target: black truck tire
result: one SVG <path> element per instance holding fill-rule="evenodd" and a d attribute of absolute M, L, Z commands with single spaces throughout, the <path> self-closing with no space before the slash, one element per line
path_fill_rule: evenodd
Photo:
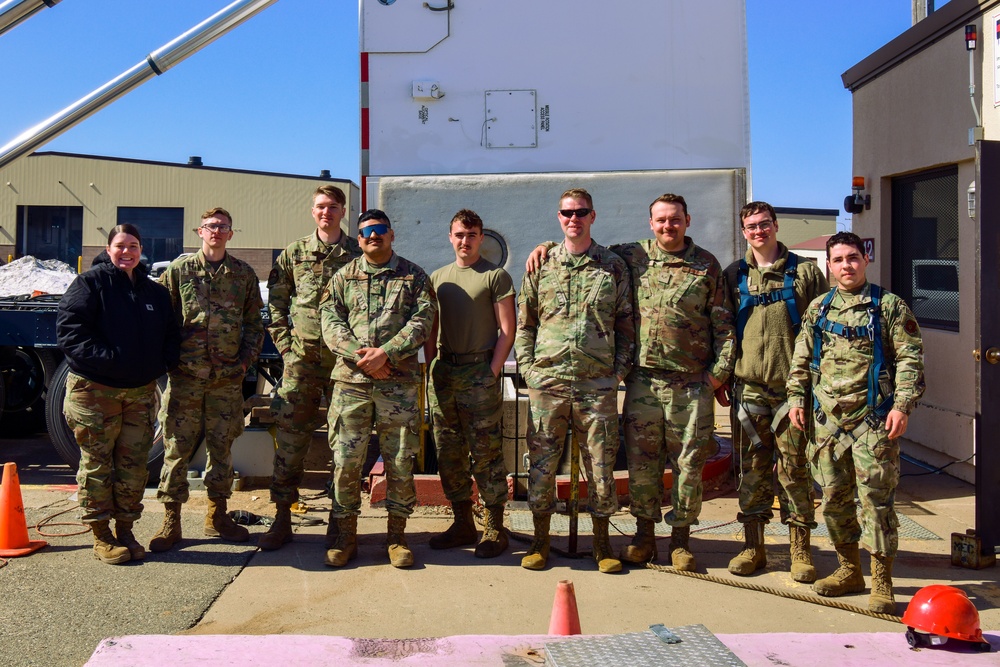
<path fill-rule="evenodd" d="M 67 379 L 70 369 L 66 361 L 62 361 L 57 368 L 48 387 L 45 399 L 45 413 L 47 430 L 51 441 L 59 456 L 65 463 L 75 470 L 79 467 L 80 451 L 73 432 L 66 421 L 63 412 L 63 404 L 65 397 Z M 157 484 L 163 460 L 164 450 L 162 428 L 157 420 L 155 426 L 153 443 L 149 453 L 148 462 L 149 477 L 147 483 Z M 157 380 L 157 404 L 161 401 L 167 378 L 164 376 Z"/>

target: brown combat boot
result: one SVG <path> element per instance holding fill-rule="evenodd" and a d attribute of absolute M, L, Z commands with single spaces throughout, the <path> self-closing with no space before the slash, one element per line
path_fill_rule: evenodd
<path fill-rule="evenodd" d="M 764 523 L 760 521 L 749 521 L 744 524 L 745 543 L 743 550 L 729 561 L 728 569 L 730 573 L 741 576 L 747 576 L 766 566 L 766 550 L 764 544 Z"/>
<path fill-rule="evenodd" d="M 878 613 L 895 615 L 897 610 L 892 588 L 892 570 L 894 557 L 871 554 L 872 585 L 869 600 L 869 610 Z"/>
<path fill-rule="evenodd" d="M 160 529 L 152 539 L 149 545 L 149 551 L 154 552 L 161 552 L 169 550 L 172 546 L 178 543 L 182 539 L 181 520 L 181 503 L 177 502 L 168 502 L 164 504 L 165 513 L 164 522 Z"/>
<path fill-rule="evenodd" d="M 331 520 L 331 522 L 336 523 L 338 528 L 336 537 L 326 554 L 324 564 L 333 567 L 342 567 L 357 556 L 357 529 L 358 515 L 352 514 L 345 517 Z"/>
<path fill-rule="evenodd" d="M 108 520 L 94 522 L 90 524 L 94 537 L 94 556 L 105 563 L 115 565 L 128 562 L 131 558 L 129 549 L 118 542 L 110 529 Z"/>
<path fill-rule="evenodd" d="M 340 527 L 339 520 L 334 515 L 335 510 L 331 509 L 328 519 L 328 524 L 325 539 L 325 548 L 329 550 L 333 548 L 337 541 L 339 535 Z"/>
<path fill-rule="evenodd" d="M 811 583 L 816 581 L 817 573 L 811 559 L 810 529 L 801 526 L 789 525 L 790 552 L 791 560 L 790 572 L 793 580 L 802 583 Z"/>
<path fill-rule="evenodd" d="M 204 535 L 211 537 L 220 537 L 226 541 L 237 542 L 246 542 L 249 538 L 249 532 L 246 528 L 235 523 L 227 513 L 227 498 L 209 498 L 204 528 Z"/>
<path fill-rule="evenodd" d="M 631 542 L 621 553 L 621 560 L 637 564 L 655 561 L 658 555 L 655 534 L 655 522 L 651 519 L 636 517 L 636 533 Z"/>
<path fill-rule="evenodd" d="M 146 553 L 144 548 L 136 539 L 132 531 L 133 527 L 133 521 L 121 520 L 115 520 L 115 535 L 119 543 L 128 549 L 130 556 L 130 560 L 144 560 Z"/>
<path fill-rule="evenodd" d="M 508 535 L 503 525 L 504 509 L 504 504 L 498 504 L 487 507 L 484 516 L 484 528 L 482 537 L 474 552 L 475 556 L 479 558 L 494 558 L 505 552 L 509 545 Z"/>
<path fill-rule="evenodd" d="M 695 571 L 696 567 L 696 563 L 693 555 L 689 550 L 690 526 L 676 527 L 676 526 L 671 529 L 671 540 L 670 544 L 671 560 L 672 567 L 678 570 L 685 571 Z"/>
<path fill-rule="evenodd" d="M 846 594 L 863 592 L 866 587 L 861 567 L 858 543 L 851 543 L 834 545 L 838 556 L 839 566 L 830 576 L 817 580 L 813 586 L 813 591 L 822 596 L 835 597 Z"/>
<path fill-rule="evenodd" d="M 412 551 L 408 547 L 404 534 L 407 521 L 407 516 L 402 516 L 390 514 L 388 517 L 387 534 L 387 547 L 390 563 L 393 567 L 400 568 L 411 567 L 414 563 L 414 559 Z"/>
<path fill-rule="evenodd" d="M 432 549 L 439 550 L 471 545 L 476 543 L 479 537 L 473 516 L 471 499 L 464 501 L 452 502 L 454 517 L 453 522 L 445 531 L 430 538 L 429 545 Z"/>
<path fill-rule="evenodd" d="M 534 531 L 534 539 L 528 550 L 527 554 L 522 558 L 521 565 L 523 568 L 531 570 L 541 570 L 545 568 L 550 548 L 549 528 L 550 528 L 551 515 L 541 515 L 533 513 Z"/>
<path fill-rule="evenodd" d="M 276 550 L 293 540 L 293 535 L 291 523 L 291 504 L 287 502 L 277 502 L 275 519 L 267 531 L 258 539 L 258 546 L 263 550 Z"/>
<path fill-rule="evenodd" d="M 621 561 L 614 557 L 609 538 L 609 517 L 592 516 L 593 532 L 593 544 L 592 548 L 594 559 L 601 573 L 613 573 L 622 571 Z"/>

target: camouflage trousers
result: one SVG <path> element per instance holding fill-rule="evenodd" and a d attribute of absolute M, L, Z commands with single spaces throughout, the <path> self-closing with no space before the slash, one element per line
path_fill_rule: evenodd
<path fill-rule="evenodd" d="M 270 407 L 276 425 L 276 447 L 270 493 L 271 502 L 295 503 L 299 498 L 299 488 L 304 475 L 304 462 L 315 431 L 322 425 L 321 403 L 325 397 L 329 407 L 333 383 L 330 377 L 336 359 L 332 354 L 323 354 L 321 361 L 304 360 L 291 351 L 284 355 L 283 378 Z"/>
<path fill-rule="evenodd" d="M 331 448 L 333 452 L 333 485 L 330 492 L 332 502 L 332 517 L 337 518 L 360 514 L 361 502 L 361 475 L 369 444 L 373 427 L 376 431 L 387 480 L 386 508 L 389 514 L 408 516 L 412 514 L 416 501 L 413 473 L 413 457 L 418 446 L 417 421 L 418 384 L 393 381 L 376 381 L 371 383 L 337 382 L 334 387 L 328 425 Z"/>
<path fill-rule="evenodd" d="M 884 427 L 869 430 L 847 448 L 835 436 L 838 427 L 829 418 L 824 425 L 813 420 L 815 437 L 810 453 L 814 476 L 823 493 L 823 513 L 831 541 L 835 544 L 859 543 L 873 554 L 895 557 L 898 549 L 898 518 L 894 509 L 894 498 L 900 475 L 900 455 L 898 441 L 888 439 Z M 856 494 L 861 501 L 860 524 L 855 499 Z"/>
<path fill-rule="evenodd" d="M 529 475 L 528 502 L 532 513 L 545 515 L 554 512 L 556 479 L 559 463 L 566 445 L 566 436 L 571 426 L 579 444 L 587 480 L 588 502 L 593 516 L 606 517 L 616 513 L 618 506 L 613 471 L 619 445 L 617 409 L 617 380 L 612 377 L 572 381 L 545 379 L 538 388 L 528 388 L 529 406 L 527 438 L 530 466 Z"/>
<path fill-rule="evenodd" d="M 624 429 L 629 472 L 630 510 L 634 516 L 659 522 L 662 516 L 663 486 L 663 473 L 668 460 L 673 474 L 671 494 L 672 508 L 664 519 L 669 525 L 680 527 L 696 524 L 701 510 L 703 493 L 702 472 L 707 459 L 715 450 L 712 439 L 714 425 L 713 392 L 700 374 L 670 372 L 638 367 L 633 369 L 627 380 L 624 410 Z"/>
<path fill-rule="evenodd" d="M 89 523 L 113 519 L 127 521 L 139 520 L 143 507 L 142 500 L 148 475 L 147 460 L 153 440 L 157 398 L 155 381 L 139 388 L 117 388 L 90 381 L 72 372 L 68 375 L 63 409 L 65 417 L 82 452 L 77 475 L 79 505 L 83 510 L 82 522 Z"/>
<path fill-rule="evenodd" d="M 444 493 L 450 502 L 470 501 L 472 490 L 471 480 L 474 476 L 483 504 L 489 507 L 507 502 L 508 492 L 503 456 L 500 424 L 502 409 L 502 387 L 500 378 L 495 377 L 488 362 L 456 365 L 437 357 L 432 363 L 430 374 L 431 380 L 428 395 L 440 476 Z"/>
<path fill-rule="evenodd" d="M 786 393 L 753 383 L 738 383 L 735 394 L 738 401 L 749 405 L 748 416 L 761 442 L 758 446 L 753 444 L 736 414 L 737 404 L 734 400 L 731 416 L 734 450 L 738 457 L 739 474 L 738 487 L 740 512 L 736 518 L 742 523 L 754 521 L 768 523 L 773 516 L 774 478 L 777 480 L 780 522 L 812 529 L 816 528 L 814 505 L 813 483 L 806 456 L 807 438 L 803 432 L 792 427 L 787 415 L 772 433 L 773 411 L 786 401 Z M 766 409 L 755 414 L 754 407 Z M 772 414 L 762 414 L 769 409 Z"/>
<path fill-rule="evenodd" d="M 204 483 L 209 498 L 227 498 L 231 496 L 234 477 L 231 452 L 232 443 L 244 431 L 242 377 L 202 379 L 177 371 L 169 374 L 159 419 L 163 428 L 165 452 L 157 498 L 161 502 L 185 502 L 189 499 L 188 463 L 204 436 L 207 458 Z"/>

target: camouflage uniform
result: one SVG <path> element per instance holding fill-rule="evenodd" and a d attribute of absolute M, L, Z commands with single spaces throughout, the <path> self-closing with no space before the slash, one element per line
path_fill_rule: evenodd
<path fill-rule="evenodd" d="M 361 505 L 360 477 L 373 425 L 377 431 L 388 483 L 386 506 L 390 515 L 409 516 L 416 502 L 411 460 L 418 444 L 417 423 L 417 399 L 421 374 L 417 353 L 431 331 L 436 310 L 435 296 L 428 277 L 420 267 L 394 253 L 384 266 L 372 266 L 364 256 L 350 262 L 333 277 L 320 309 L 323 340 L 337 357 L 332 377 L 335 382 L 327 426 L 334 459 L 333 485 L 330 494 L 333 501 L 332 518 L 343 518 L 359 514 Z M 363 347 L 380 347 L 388 355 L 389 379 L 374 380 L 359 369 L 356 363 L 357 351 Z"/>
<path fill-rule="evenodd" d="M 836 545 L 859 543 L 875 555 L 894 557 L 898 547 L 898 519 L 894 510 L 894 494 L 899 478 L 899 446 L 897 440 L 888 440 L 884 423 L 861 433 L 868 414 L 868 370 L 873 362 L 873 342 L 866 337 L 851 339 L 823 331 L 819 376 L 815 385 L 810 374 L 810 365 L 813 359 L 814 331 L 822 300 L 820 296 L 807 309 L 795 346 L 787 388 L 789 405 L 811 410 L 814 395 L 823 414 L 812 416 L 813 436 L 806 452 L 824 496 L 824 516 L 832 542 Z M 909 415 L 924 391 L 922 347 L 919 326 L 904 300 L 884 291 L 880 308 L 884 356 L 894 382 L 894 409 Z M 837 290 L 827 315 L 830 321 L 853 327 L 868 325 L 871 285 L 867 283 L 855 293 Z M 861 520 L 859 525 L 854 493 L 861 499 Z"/>
<path fill-rule="evenodd" d="M 154 416 L 157 402 L 155 381 L 139 388 L 116 388 L 91 381 L 70 371 L 67 379 L 64 406 L 64 415 L 81 449 L 81 459 L 77 475 L 79 504 L 84 510 L 82 521 L 88 523 L 113 519 L 131 522 L 139 520 L 143 508 L 142 499 L 148 475 L 147 464 L 148 454 L 153 442 Z"/>
<path fill-rule="evenodd" d="M 816 528 L 813 487 L 806 456 L 807 439 L 804 433 L 792 427 L 784 410 L 778 413 L 779 423 L 773 424 L 775 412 L 787 403 L 785 387 L 795 338 L 794 330 L 785 301 L 754 307 L 747 320 L 742 340 L 737 343 L 734 377 L 734 398 L 731 416 L 734 450 L 739 458 L 740 474 L 738 487 L 740 508 L 737 518 L 741 523 L 756 522 L 768 523 L 773 516 L 775 461 L 778 484 L 779 511 L 781 522 L 811 529 Z M 779 257 L 772 265 L 760 268 L 751 249 L 746 254 L 748 292 L 752 295 L 769 293 L 783 288 L 788 249 L 779 242 Z M 793 287 L 796 308 L 801 318 L 809 304 L 828 290 L 827 282 L 817 264 L 800 258 L 796 267 Z M 740 299 L 737 261 L 727 267 L 723 275 L 727 309 L 736 315 Z M 754 445 L 737 416 L 738 404 L 742 404 L 761 443 Z"/>
<path fill-rule="evenodd" d="M 350 260 L 361 255 L 357 240 L 342 232 L 338 243 L 326 244 L 314 233 L 293 242 L 280 254 L 273 267 L 268 279 L 270 323 L 268 329 L 283 360 L 283 378 L 271 405 L 277 429 L 273 472 L 270 493 L 272 502 L 294 503 L 299 499 L 298 489 L 304 474 L 303 462 L 314 432 L 322 423 L 320 409 L 324 396 L 329 406 L 332 387 L 331 376 L 336 358 L 323 343 L 319 312 L 320 298 L 334 274 Z"/>
<path fill-rule="evenodd" d="M 571 255 L 563 244 L 554 247 L 547 260 L 536 272 L 524 274 L 519 301 L 519 321 L 515 344 L 516 357 L 529 391 L 528 443 L 530 464 L 528 504 L 535 515 L 544 516 L 553 513 L 557 468 L 570 424 L 577 435 L 587 474 L 590 510 L 595 517 L 608 517 L 618 509 L 612 471 L 619 445 L 617 411 L 617 383 L 630 372 L 635 346 L 630 277 L 625 262 L 595 241 L 583 256 Z"/>
<path fill-rule="evenodd" d="M 685 250 L 677 255 L 661 250 L 653 238 L 611 248 L 625 260 L 631 272 L 634 290 L 637 336 L 636 368 L 626 381 L 624 425 L 628 459 L 631 513 L 638 518 L 660 521 L 663 495 L 662 474 L 668 459 L 675 479 L 671 490 L 673 507 L 665 519 L 672 526 L 683 527 L 697 523 L 702 497 L 702 470 L 711 452 L 711 437 L 714 423 L 713 392 L 703 377 L 706 372 L 721 382 L 731 373 L 734 353 L 732 315 L 723 306 L 721 267 L 715 257 L 686 238 Z"/>
<path fill-rule="evenodd" d="M 446 267 L 432 273 L 431 280 L 438 298 L 440 335 L 438 341 L 439 350 L 431 365 L 428 397 L 442 487 L 447 499 L 453 503 L 471 500 L 472 490 L 471 478 L 475 478 L 483 504 L 488 507 L 506 503 L 508 493 L 500 427 L 503 403 L 501 378 L 495 377 L 491 367 L 499 325 L 496 321 L 494 304 L 514 295 L 512 283 L 507 273 L 482 259 L 483 271 L 473 274 L 482 278 L 477 285 L 481 294 L 470 294 L 456 283 L 442 282 Z M 450 325 L 470 318 L 493 324 L 491 340 L 482 341 L 484 348 L 456 349 L 442 332 Z M 456 299 L 450 299 L 449 294 L 458 291 Z"/>
<path fill-rule="evenodd" d="M 231 445 L 242 432 L 244 426 L 242 383 L 246 371 L 255 363 L 263 344 L 264 332 L 261 315 L 263 305 L 256 275 L 249 265 L 227 253 L 221 265 L 214 272 L 200 249 L 196 254 L 173 261 L 159 280 L 167 287 L 181 331 L 181 358 L 178 367 L 170 372 L 160 417 L 164 435 L 165 455 L 157 497 L 162 502 L 186 502 L 189 494 L 187 475 L 188 462 L 204 434 L 207 454 L 205 485 L 209 498 L 230 498 L 233 478 Z"/>

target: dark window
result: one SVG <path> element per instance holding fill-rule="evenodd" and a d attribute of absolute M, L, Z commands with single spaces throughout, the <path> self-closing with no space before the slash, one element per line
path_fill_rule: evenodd
<path fill-rule="evenodd" d="M 178 257 L 183 251 L 183 208 L 133 207 L 117 207 L 117 224 L 131 223 L 137 227 L 142 236 L 144 262 L 151 267 L 154 262 L 163 261 L 170 261 Z"/>
<path fill-rule="evenodd" d="M 76 269 L 82 249 L 82 230 L 83 208 L 78 206 L 17 206 L 17 227 L 16 231 L 17 245 L 16 253 L 18 257 L 30 255 L 40 259 L 58 259 Z"/>
<path fill-rule="evenodd" d="M 921 326 L 957 331 L 959 327 L 958 182 L 958 168 L 954 166 L 892 179 L 892 291 L 907 300 Z"/>

